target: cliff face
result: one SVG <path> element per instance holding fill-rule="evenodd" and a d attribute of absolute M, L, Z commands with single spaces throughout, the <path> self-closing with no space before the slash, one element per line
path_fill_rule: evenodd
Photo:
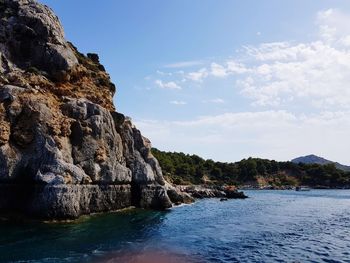
<path fill-rule="evenodd" d="M 112 99 L 115 89 L 96 54 L 83 55 L 79 53 L 76 48 L 65 40 L 63 30 L 58 19 L 49 8 L 38 3 L 34 0 L 0 0 L 0 211 L 14 210 L 45 218 L 75 218 L 82 214 L 120 209 L 132 205 L 147 208 L 164 209 L 173 205 L 166 192 L 174 196 L 174 189 L 165 182 L 158 162 L 152 155 L 150 142 L 134 127 L 129 118 L 115 111 Z M 185 199 L 181 194 L 175 193 L 176 201 Z"/>

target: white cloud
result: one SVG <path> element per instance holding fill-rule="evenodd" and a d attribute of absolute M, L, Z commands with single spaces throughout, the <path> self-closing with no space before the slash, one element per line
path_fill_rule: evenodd
<path fill-rule="evenodd" d="M 237 61 L 231 60 L 229 61 L 227 61 L 227 71 L 231 74 L 239 74 L 248 73 L 250 71 L 244 64 L 236 62 Z"/>
<path fill-rule="evenodd" d="M 165 72 L 158 70 L 157 69 L 156 73 L 162 76 L 171 76 L 174 74 L 170 72 Z"/>
<path fill-rule="evenodd" d="M 350 50 L 344 47 L 337 48 L 321 41 L 299 44 L 283 43 L 275 43 L 265 44 L 252 48 L 248 48 L 249 55 L 256 61 L 254 66 L 250 68 L 246 78 L 237 80 L 237 87 L 241 88 L 241 93 L 246 96 L 252 99 L 254 105 L 267 106 L 265 105 L 275 106 L 288 103 L 292 100 L 306 101 L 311 106 L 317 106 L 323 108 L 329 108 L 333 107 L 342 108 L 350 108 L 350 89 L 348 85 L 350 82 Z"/>
<path fill-rule="evenodd" d="M 317 17 L 317 21 L 322 39 L 329 43 L 332 42 L 341 42 L 344 37 L 350 35 L 350 29 L 348 26 L 350 22 L 350 16 L 338 9 L 329 9 L 318 12 Z"/>
<path fill-rule="evenodd" d="M 184 101 L 180 101 L 174 100 L 169 102 L 171 103 L 169 104 L 180 105 L 185 105 L 188 103 Z"/>
<path fill-rule="evenodd" d="M 179 89 L 177 90 L 183 89 L 179 85 L 172 81 L 168 82 L 164 82 L 161 80 L 156 80 L 155 83 L 158 87 L 165 89 Z"/>
<path fill-rule="evenodd" d="M 203 64 L 203 61 L 199 60 L 193 60 L 191 61 L 184 61 L 168 64 L 163 67 L 168 68 L 184 68 L 188 67 L 197 66 Z"/>
<path fill-rule="evenodd" d="M 342 109 L 350 108 L 350 26 L 350 16 L 338 9 L 329 9 L 318 12 L 316 18 L 316 24 L 319 30 L 319 37 L 315 41 L 300 43 L 296 43 L 288 41 L 274 42 L 251 46 L 247 46 L 236 55 L 242 59 L 227 59 L 224 63 L 214 62 L 205 67 L 181 75 L 181 82 L 193 81 L 201 83 L 208 78 L 232 78 L 232 85 L 239 89 L 241 94 L 252 100 L 252 105 L 259 106 L 278 106 L 299 103 L 306 104 L 310 107 L 325 109 L 337 108 Z M 181 89 L 174 81 L 165 83 L 157 79 L 156 84 L 162 88 Z M 184 67 L 196 65 L 200 61 L 186 61 L 172 64 L 173 67 Z M 246 61 L 245 63 L 239 61 Z"/>
<path fill-rule="evenodd" d="M 246 52 L 245 56 L 246 55 L 255 59 L 257 62 L 262 61 L 275 61 L 273 60 L 283 61 L 287 60 L 294 59 L 296 58 L 297 52 L 298 50 L 294 48 L 290 48 L 291 44 L 288 42 L 272 42 L 270 43 L 263 43 L 257 46 L 245 46 L 244 48 Z"/>
<path fill-rule="evenodd" d="M 209 74 L 206 68 L 201 68 L 200 70 L 193 72 L 188 73 L 187 78 L 193 81 L 201 82 L 202 81 L 206 78 Z"/>
<path fill-rule="evenodd" d="M 200 82 L 204 81 L 207 78 L 211 76 L 213 77 L 222 78 L 232 75 L 242 74 L 245 73 L 249 72 L 250 69 L 246 68 L 244 64 L 236 62 L 235 60 L 228 60 L 224 65 L 214 62 L 212 62 L 210 66 L 210 70 L 207 70 L 207 68 L 202 68 L 196 71 L 191 72 L 187 74 L 186 78 L 193 81 Z"/>
<path fill-rule="evenodd" d="M 201 154 L 208 158 L 231 161 L 250 156 L 255 156 L 280 160 L 286 160 L 298 156 L 313 153 L 331 159 L 349 164 L 348 158 L 350 123 L 350 28 L 350 16 L 337 9 L 328 9 L 318 13 L 316 19 L 318 34 L 314 40 L 302 42 L 288 41 L 273 42 L 247 46 L 239 50 L 234 57 L 201 65 L 198 69 L 183 70 L 181 75 L 172 75 L 173 79 L 180 77 L 183 85 L 191 85 L 193 81 L 201 85 L 201 92 L 208 86 L 212 87 L 215 80 L 219 83 L 214 89 L 223 88 L 218 93 L 213 89 L 207 92 L 214 95 L 212 100 L 202 100 L 203 103 L 225 103 L 223 108 L 228 111 L 235 109 L 248 109 L 248 112 L 229 113 L 200 117 L 184 121 L 141 121 L 137 123 L 153 141 L 155 146 L 167 150 L 172 150 Z M 225 98 L 227 83 L 231 83 L 231 92 L 239 100 L 242 96 L 248 99 L 248 106 L 245 99 L 235 103 Z M 170 83 L 159 81 L 158 86 Z M 223 96 L 224 100 L 220 98 L 215 99 L 215 96 Z"/>
<path fill-rule="evenodd" d="M 228 73 L 225 67 L 221 65 L 216 63 L 212 63 L 211 66 L 211 75 L 215 77 L 225 77 L 229 74 Z"/>
<path fill-rule="evenodd" d="M 350 112 L 324 112 L 309 115 L 301 114 L 297 115 L 286 111 L 274 111 L 228 113 L 210 116 L 206 116 L 186 121 L 161 121 L 141 120 L 136 122 L 138 127 L 152 140 L 154 146 L 164 150 L 179 151 L 190 153 L 206 153 L 203 157 L 226 161 L 234 161 L 251 156 L 281 160 L 289 160 L 295 157 L 312 153 L 317 154 L 335 160 L 348 163 L 348 151 L 350 144 L 348 137 L 350 126 Z"/>
<path fill-rule="evenodd" d="M 287 41 L 266 43 L 253 46 L 246 46 L 238 56 L 249 62 L 242 63 L 235 59 L 228 59 L 225 63 L 214 62 L 210 63 L 210 70 L 203 68 L 187 74 L 187 79 L 198 82 L 202 82 L 207 78 L 232 78 L 232 85 L 239 89 L 241 94 L 252 100 L 252 106 L 271 106 L 275 107 L 301 104 L 308 107 L 319 108 L 325 110 L 334 109 L 350 109 L 350 26 L 350 16 L 336 9 L 329 9 L 318 13 L 316 22 L 319 28 L 319 39 L 311 42 L 297 43 Z"/>

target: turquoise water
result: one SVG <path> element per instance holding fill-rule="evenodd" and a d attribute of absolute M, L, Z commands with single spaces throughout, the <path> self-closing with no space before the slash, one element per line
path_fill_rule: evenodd
<path fill-rule="evenodd" d="M 178 207 L 168 212 L 157 212 L 136 210 L 86 217 L 75 223 L 57 224 L 0 222 L 0 262 L 93 262 L 111 253 L 127 251 L 137 251 L 154 248 L 170 249 L 200 258 L 202 262 L 350 262 L 350 190 L 313 190 L 309 192 L 281 191 L 245 191 L 251 198 L 244 200 L 230 200 L 222 203 L 217 199 L 201 200 L 191 205 Z"/>

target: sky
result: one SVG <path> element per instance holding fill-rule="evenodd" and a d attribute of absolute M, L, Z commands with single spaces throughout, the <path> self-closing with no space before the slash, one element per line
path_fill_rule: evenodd
<path fill-rule="evenodd" d="M 350 164 L 349 152 L 350 144 L 350 0 L 319 0 L 315 1 L 295 0 L 166 0 L 106 0 L 102 1 L 84 0 L 42 0 L 41 2 L 51 7 L 59 17 L 65 29 L 66 38 L 75 44 L 81 52 L 97 52 L 118 89 L 114 99 L 117 110 L 131 117 L 143 134 L 151 140 L 154 147 L 168 151 L 180 151 L 220 161 L 237 161 L 251 156 L 282 161 L 309 154 L 314 154 L 346 164 Z"/>

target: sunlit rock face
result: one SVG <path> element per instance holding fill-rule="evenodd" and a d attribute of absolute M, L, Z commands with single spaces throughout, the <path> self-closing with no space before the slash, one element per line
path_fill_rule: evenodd
<path fill-rule="evenodd" d="M 39 217 L 50 218 L 76 218 L 83 214 L 114 210 L 132 206 L 147 208 L 164 209 L 173 205 L 166 192 L 171 191 L 173 198 L 178 200 L 182 195 L 165 182 L 158 162 L 152 155 L 150 141 L 141 135 L 129 118 L 115 111 L 112 98 L 115 92 L 114 86 L 96 54 L 83 55 L 70 43 L 65 40 L 63 30 L 58 18 L 49 8 L 33 0 L 0 0 L 0 210 L 20 212 Z"/>

